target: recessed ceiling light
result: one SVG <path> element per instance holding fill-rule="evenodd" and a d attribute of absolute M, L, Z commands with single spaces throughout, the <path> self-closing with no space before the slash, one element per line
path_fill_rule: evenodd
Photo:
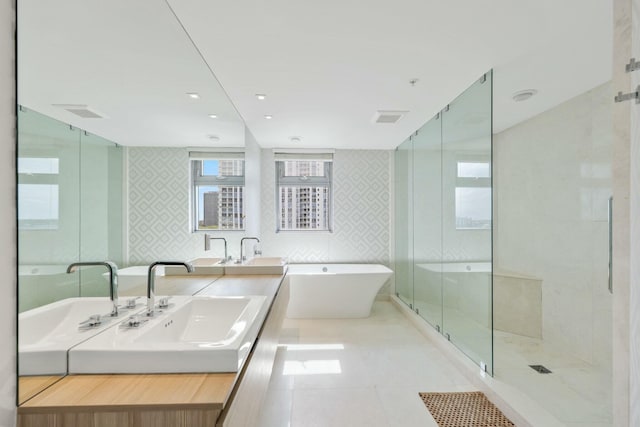
<path fill-rule="evenodd" d="M 216 142 L 220 140 L 220 137 L 216 135 L 210 135 L 206 136 L 213 142 Z"/>
<path fill-rule="evenodd" d="M 301 142 L 302 138 L 303 137 L 297 136 L 291 136 L 290 139 L 291 142 L 297 143 Z"/>
<path fill-rule="evenodd" d="M 271 115 L 264 115 L 264 118 L 268 120 L 272 119 L 274 117 Z"/>
<path fill-rule="evenodd" d="M 218 116 L 215 114 L 209 114 L 208 116 L 212 119 L 216 119 Z"/>
<path fill-rule="evenodd" d="M 187 93 L 188 96 L 193 99 L 199 99 L 200 97 L 198 93 Z"/>
<path fill-rule="evenodd" d="M 512 99 L 517 102 L 519 102 L 527 100 L 536 94 L 537 94 L 537 90 L 533 89 L 529 89 L 525 90 L 519 91 L 513 94 Z"/>
<path fill-rule="evenodd" d="M 262 100 L 266 99 L 266 94 L 257 94 L 255 95 L 258 100 Z"/>

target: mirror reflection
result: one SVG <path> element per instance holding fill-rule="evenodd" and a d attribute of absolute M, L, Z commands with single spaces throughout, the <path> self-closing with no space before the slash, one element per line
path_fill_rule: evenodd
<path fill-rule="evenodd" d="M 208 65 L 194 47 L 167 3 L 148 0 L 133 3 L 121 1 L 107 2 L 69 0 L 52 4 L 21 0 L 18 15 L 18 161 L 19 317 L 19 402 L 23 402 L 67 373 L 66 350 L 109 326 L 112 309 L 109 270 L 103 265 L 84 265 L 67 273 L 69 264 L 111 260 L 121 271 L 126 268 L 124 206 L 126 146 L 240 147 L 244 145 L 244 124 Z M 145 271 L 131 267 L 130 275 L 120 278 L 120 306 L 129 304 L 132 296 L 145 295 Z M 201 280 L 183 289 L 174 289 L 169 281 L 157 283 L 167 293 L 192 293 L 203 286 Z M 190 98 L 189 93 L 198 93 L 199 99 Z M 131 304 L 142 307 L 141 299 Z"/>

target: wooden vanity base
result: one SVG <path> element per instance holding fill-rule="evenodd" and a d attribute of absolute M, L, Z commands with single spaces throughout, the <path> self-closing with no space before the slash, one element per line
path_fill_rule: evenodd
<path fill-rule="evenodd" d="M 235 373 L 218 374 L 117 375 L 79 375 L 67 376 L 40 394 L 28 401 L 18 408 L 18 427 L 127 427 L 214 426 L 231 391 L 236 377 Z"/>

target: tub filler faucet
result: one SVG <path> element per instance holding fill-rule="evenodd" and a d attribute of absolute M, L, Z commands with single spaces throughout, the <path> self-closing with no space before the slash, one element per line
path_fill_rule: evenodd
<path fill-rule="evenodd" d="M 240 263 L 244 262 L 246 259 L 246 255 L 244 255 L 244 241 L 247 240 L 256 240 L 260 244 L 260 240 L 256 237 L 244 237 L 241 239 L 240 248 Z M 254 255 L 260 254 L 260 251 L 258 251 L 254 250 Z"/>
<path fill-rule="evenodd" d="M 154 316 L 155 312 L 155 270 L 157 266 L 163 265 L 176 266 L 181 265 L 185 267 L 189 273 L 194 271 L 193 265 L 189 263 L 185 262 L 175 261 L 158 261 L 153 263 L 149 267 L 148 271 L 147 292 L 147 307 L 146 316 L 150 317 Z"/>
<path fill-rule="evenodd" d="M 109 270 L 110 298 L 112 305 L 112 310 L 110 314 L 111 317 L 117 317 L 119 313 L 118 306 L 118 290 L 117 269 L 117 265 L 110 261 L 105 261 L 101 262 L 78 262 L 70 264 L 67 268 L 67 273 L 74 273 L 79 267 L 88 266 L 105 266 Z"/>

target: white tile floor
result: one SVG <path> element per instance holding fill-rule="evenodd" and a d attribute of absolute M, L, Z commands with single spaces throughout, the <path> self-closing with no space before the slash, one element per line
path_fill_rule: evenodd
<path fill-rule="evenodd" d="M 415 329 L 413 325 L 389 302 L 375 302 L 371 317 L 364 319 L 295 320 L 286 318 L 266 400 L 263 405 L 259 425 L 263 427 L 357 427 L 361 426 L 426 427 L 438 427 L 417 394 L 422 391 L 470 391 L 476 389 L 453 366 L 440 351 Z"/>
<path fill-rule="evenodd" d="M 607 427 L 612 425 L 612 403 L 611 399 L 612 381 L 612 373 L 546 346 L 543 340 L 496 331 L 494 335 L 494 354 L 495 378 L 520 390 L 568 426 L 593 427 Z M 530 364 L 542 364 L 554 373 L 543 375 L 539 374 L 530 368 Z"/>

